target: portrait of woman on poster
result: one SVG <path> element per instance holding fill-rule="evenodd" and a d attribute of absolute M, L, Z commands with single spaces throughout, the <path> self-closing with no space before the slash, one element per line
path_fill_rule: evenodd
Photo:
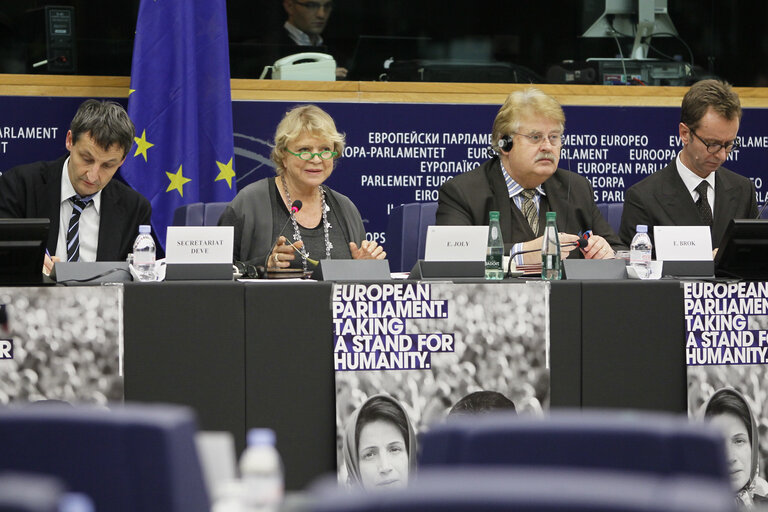
<path fill-rule="evenodd" d="M 765 507 L 768 503 L 768 483 L 759 476 L 759 441 L 757 424 L 753 413 L 744 395 L 732 388 L 728 387 L 717 390 L 704 406 L 704 418 L 725 434 L 728 468 L 737 501 L 744 508 Z"/>
<path fill-rule="evenodd" d="M 347 483 L 351 486 L 359 486 L 367 490 L 380 490 L 405 487 L 415 466 L 416 450 L 415 432 L 407 413 L 401 404 L 394 398 L 385 394 L 378 394 L 367 399 L 358 409 L 353 412 L 346 424 L 343 447 L 343 454 L 347 472 Z"/>

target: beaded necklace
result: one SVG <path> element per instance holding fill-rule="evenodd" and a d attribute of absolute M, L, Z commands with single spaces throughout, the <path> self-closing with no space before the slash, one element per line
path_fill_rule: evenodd
<path fill-rule="evenodd" d="M 330 259 L 333 246 L 330 240 L 329 231 L 332 227 L 327 218 L 328 207 L 325 198 L 325 193 L 323 188 L 320 186 L 318 187 L 321 197 L 322 220 L 326 253 L 326 259 Z M 302 241 L 299 225 L 296 220 L 295 213 L 291 207 L 292 202 L 285 178 L 280 176 L 281 181 L 287 201 L 287 205 L 294 230 L 294 242 Z M 302 263 L 304 271 L 307 272 L 307 259 L 310 255 L 304 246 L 299 251 L 302 257 Z"/>

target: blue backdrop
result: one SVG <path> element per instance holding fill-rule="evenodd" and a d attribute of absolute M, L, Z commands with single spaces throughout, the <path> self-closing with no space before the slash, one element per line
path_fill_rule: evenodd
<path fill-rule="evenodd" d="M 389 210 L 400 203 L 436 200 L 439 187 L 444 180 L 470 169 L 486 159 L 491 126 L 499 105 L 375 103 L 318 103 L 336 119 L 338 129 L 347 134 L 347 147 L 328 183 L 333 188 L 351 197 L 360 210 L 371 238 L 386 243 L 384 234 Z M 566 106 L 566 140 L 560 165 L 583 175 L 593 182 L 597 202 L 622 202 L 625 189 L 668 163 L 679 150 L 678 135 L 679 107 L 612 107 Z M 53 159 L 65 153 L 64 140 L 69 121 L 83 98 L 0 97 L 0 171 L 24 162 Z M 247 184 L 273 174 L 269 143 L 281 116 L 295 103 L 271 101 L 233 101 L 233 114 L 236 179 L 238 190 Z M 754 180 L 758 191 L 758 205 L 768 200 L 768 111 L 764 109 L 745 109 L 740 132 L 742 147 L 732 153 L 728 167 Z"/>

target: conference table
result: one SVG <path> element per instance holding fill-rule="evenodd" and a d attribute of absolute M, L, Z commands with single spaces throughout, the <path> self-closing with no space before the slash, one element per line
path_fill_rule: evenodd
<path fill-rule="evenodd" d="M 332 282 L 233 282 L 197 281 L 193 282 L 129 283 L 124 288 L 124 354 L 125 400 L 130 401 L 183 403 L 196 409 L 201 429 L 231 431 L 235 437 L 238 451 L 242 450 L 247 428 L 261 426 L 275 428 L 285 467 L 287 489 L 302 489 L 316 477 L 336 470 L 336 437 L 331 296 Z M 680 281 L 565 281 L 550 283 L 550 332 L 551 408 L 626 408 L 683 413 L 687 411 L 683 290 Z M 521 286 L 521 280 L 507 280 L 496 286 Z"/>

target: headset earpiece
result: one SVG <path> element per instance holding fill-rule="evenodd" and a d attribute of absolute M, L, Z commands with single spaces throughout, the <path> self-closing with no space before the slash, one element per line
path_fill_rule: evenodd
<path fill-rule="evenodd" d="M 512 137 L 508 136 L 510 135 L 506 135 L 498 140 L 498 148 L 502 151 L 507 152 L 511 150 L 513 146 L 513 142 Z"/>

